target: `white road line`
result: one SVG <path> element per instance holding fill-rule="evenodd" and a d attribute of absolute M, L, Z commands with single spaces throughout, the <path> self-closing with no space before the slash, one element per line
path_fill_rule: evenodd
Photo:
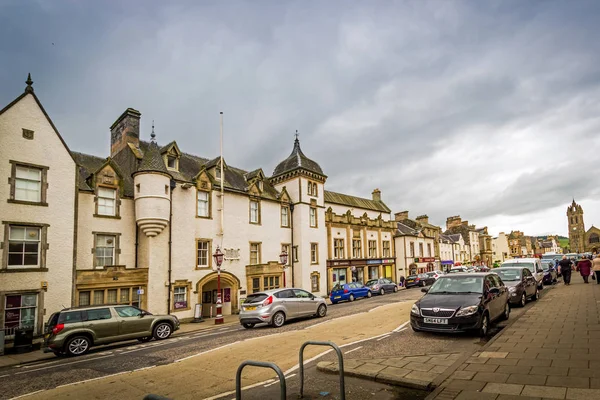
<path fill-rule="evenodd" d="M 8 377 L 10 375 L 8 374 L 4 375 L 1 375 L 0 378 Z"/>
<path fill-rule="evenodd" d="M 393 332 L 397 332 L 399 331 L 407 325 L 410 321 L 408 321 L 404 323 L 400 325 L 400 326 L 393 330 Z"/>
<path fill-rule="evenodd" d="M 33 392 L 22 395 L 15 397 L 14 397 L 9 400 L 13 400 L 26 397 L 31 395 L 39 393 L 45 391 L 45 389 L 41 389 L 43 390 L 40 390 Z"/>
<path fill-rule="evenodd" d="M 355 348 L 344 353 L 344 354 L 348 354 L 357 350 L 361 349 L 362 347 L 363 346 L 358 346 L 360 347 Z"/>
<path fill-rule="evenodd" d="M 90 359 L 87 359 L 61 364 L 61 366 L 68 365 L 76 364 L 84 362 L 93 361 L 109 357 L 113 357 L 115 355 L 108 355 L 106 356 L 98 357 Z M 54 368 L 54 366 L 48 366 L 40 368 L 24 371 L 19 372 L 14 374 L 17 375 L 24 374 L 43 370 L 51 368 Z"/>
<path fill-rule="evenodd" d="M 272 385 L 280 383 L 278 379 L 277 381 L 272 382 L 268 384 L 262 386 L 267 387 L 272 386 Z"/>
<path fill-rule="evenodd" d="M 202 352 L 186 357 L 173 361 L 176 363 L 179 362 L 192 358 L 208 353 L 227 347 L 240 343 L 240 341 L 238 341 L 228 344 Z"/>
<path fill-rule="evenodd" d="M 388 336 L 384 336 L 376 340 L 379 341 L 383 340 L 385 339 L 391 336 L 392 335 L 386 335 Z"/>
<path fill-rule="evenodd" d="M 285 376 L 285 379 L 288 379 L 296 375 L 295 373 L 287 376 Z"/>
<path fill-rule="evenodd" d="M 162 347 L 171 343 L 173 343 L 172 341 L 168 341 L 168 342 L 159 343 L 151 345 L 152 346 L 147 345 L 143 347 L 137 348 L 132 349 L 132 350 L 122 352 L 121 354 L 127 354 L 138 351 L 146 349 L 151 349 L 159 347 Z"/>
<path fill-rule="evenodd" d="M 403 331 L 407 330 L 407 328 L 403 328 L 399 330 L 398 329 L 397 333 L 403 332 Z"/>

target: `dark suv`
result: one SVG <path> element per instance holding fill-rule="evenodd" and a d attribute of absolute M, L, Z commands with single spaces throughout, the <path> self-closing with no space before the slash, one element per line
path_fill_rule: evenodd
<path fill-rule="evenodd" d="M 160 340 L 170 337 L 173 332 L 179 329 L 180 325 L 178 318 L 171 315 L 155 315 L 135 307 L 127 305 L 101 305 L 66 309 L 52 314 L 45 330 L 43 352 L 53 352 L 59 356 L 64 354 L 72 356 L 84 355 L 93 346 L 134 339 L 145 342 L 154 338 Z"/>

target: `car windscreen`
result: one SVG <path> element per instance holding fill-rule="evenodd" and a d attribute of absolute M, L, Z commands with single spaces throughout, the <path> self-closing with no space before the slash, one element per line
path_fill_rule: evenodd
<path fill-rule="evenodd" d="M 255 293 L 257 294 L 252 294 L 248 295 L 248 296 L 244 302 L 244 304 L 254 303 L 258 303 L 264 301 L 268 296 L 267 294 L 263 293 Z"/>
<path fill-rule="evenodd" d="M 544 271 L 548 271 L 550 268 L 554 266 L 554 262 L 552 262 L 542 261 L 542 268 Z"/>
<path fill-rule="evenodd" d="M 417 278 L 417 275 L 411 275 L 406 278 L 408 279 L 413 279 Z"/>
<path fill-rule="evenodd" d="M 535 273 L 534 263 L 504 263 L 500 266 L 503 268 L 510 267 L 525 268 L 529 269 L 532 273 Z"/>
<path fill-rule="evenodd" d="M 509 268 L 503 269 L 499 268 L 492 271 L 497 274 L 498 274 L 503 281 L 520 281 L 521 279 L 521 270 L 516 268 Z"/>
<path fill-rule="evenodd" d="M 483 277 L 479 276 L 463 276 L 458 275 L 451 277 L 440 277 L 431 287 L 428 292 L 428 294 L 448 294 L 471 293 L 482 293 L 483 283 Z"/>
<path fill-rule="evenodd" d="M 378 283 L 378 280 L 370 280 L 366 282 L 365 286 L 369 286 L 374 285 Z"/>

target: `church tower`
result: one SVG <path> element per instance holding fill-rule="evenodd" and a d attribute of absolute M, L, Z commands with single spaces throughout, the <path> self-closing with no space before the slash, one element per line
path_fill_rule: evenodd
<path fill-rule="evenodd" d="M 583 214 L 583 210 L 581 206 L 576 203 L 574 198 L 572 204 L 568 207 L 567 212 L 569 236 L 570 251 L 576 253 L 584 253 L 584 244 L 585 230 Z"/>

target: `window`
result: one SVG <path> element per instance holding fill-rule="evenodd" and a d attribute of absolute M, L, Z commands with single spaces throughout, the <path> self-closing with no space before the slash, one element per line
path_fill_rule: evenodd
<path fill-rule="evenodd" d="M 86 311 L 87 315 L 87 321 L 103 320 L 110 319 L 111 319 L 111 314 L 109 309 L 107 308 L 103 308 L 101 309 L 91 309 Z"/>
<path fill-rule="evenodd" d="M 167 158 L 167 165 L 169 169 L 177 169 L 177 157 L 175 156 L 169 155 Z"/>
<path fill-rule="evenodd" d="M 83 291 L 79 292 L 79 300 L 78 305 L 81 306 L 86 306 L 90 305 L 90 291 Z"/>
<path fill-rule="evenodd" d="M 197 240 L 197 268 L 209 268 L 211 265 L 210 261 L 211 259 L 211 255 L 210 242 L 206 240 Z"/>
<path fill-rule="evenodd" d="M 58 323 L 66 324 L 80 322 L 84 321 L 83 311 L 74 311 L 72 312 L 61 312 L 58 319 Z"/>
<path fill-rule="evenodd" d="M 252 293 L 254 293 L 260 291 L 260 278 L 253 278 L 252 281 Z"/>
<path fill-rule="evenodd" d="M 313 189 L 312 182 L 308 181 L 310 182 L 307 182 L 307 189 L 308 195 L 312 195 L 313 194 L 312 191 Z"/>
<path fill-rule="evenodd" d="M 39 227 L 17 226 L 9 226 L 8 261 L 8 267 L 26 268 L 37 267 L 41 267 L 40 262 L 40 250 L 41 230 Z"/>
<path fill-rule="evenodd" d="M 118 303 L 117 298 L 117 289 L 108 289 L 107 291 L 106 304 L 116 304 Z"/>
<path fill-rule="evenodd" d="M 316 243 L 311 243 L 311 264 L 318 264 L 318 244 Z"/>
<path fill-rule="evenodd" d="M 419 255 L 421 258 L 424 254 L 423 249 L 423 243 L 419 243 Z"/>
<path fill-rule="evenodd" d="M 344 239 L 334 239 L 334 258 L 337 259 L 341 259 L 345 258 Z"/>
<path fill-rule="evenodd" d="M 116 216 L 116 189 L 107 188 L 103 187 L 97 187 L 97 214 L 107 216 Z"/>
<path fill-rule="evenodd" d="M 174 306 L 175 309 L 187 308 L 187 287 L 183 286 L 179 286 L 174 288 L 173 296 Z"/>
<path fill-rule="evenodd" d="M 344 285 L 346 282 L 346 275 L 347 271 L 346 268 L 333 268 L 332 271 L 332 282 L 333 282 L 340 285 Z"/>
<path fill-rule="evenodd" d="M 221 178 L 221 170 L 219 165 L 217 165 L 217 167 L 215 169 L 215 175 L 216 179 L 220 180 Z"/>
<path fill-rule="evenodd" d="M 274 294 L 275 297 L 281 299 L 290 298 L 294 298 L 296 297 L 294 293 L 291 289 L 286 289 L 288 290 L 283 290 Z"/>
<path fill-rule="evenodd" d="M 250 203 L 250 223 L 259 224 L 260 222 L 260 213 L 259 202 L 257 201 L 251 200 Z"/>
<path fill-rule="evenodd" d="M 368 250 L 369 258 L 376 258 L 377 256 L 377 250 L 376 241 L 374 240 L 369 240 L 368 243 Z"/>
<path fill-rule="evenodd" d="M 139 309 L 135 307 L 130 306 L 126 306 L 124 307 L 115 307 L 115 310 L 119 316 L 125 318 L 136 317 L 140 316 L 142 310 Z"/>
<path fill-rule="evenodd" d="M 415 251 L 414 242 L 410 242 L 410 257 L 414 257 L 415 255 Z"/>
<path fill-rule="evenodd" d="M 293 249 L 293 258 L 294 262 L 298 262 L 298 246 L 294 246 Z"/>
<path fill-rule="evenodd" d="M 198 191 L 197 194 L 197 216 L 206 218 L 210 217 L 209 198 L 209 192 L 203 191 Z"/>
<path fill-rule="evenodd" d="M 311 291 L 314 292 L 319 292 L 320 288 L 319 279 L 319 274 L 317 273 L 312 273 L 311 276 Z"/>
<path fill-rule="evenodd" d="M 313 183 L 313 188 L 312 195 L 316 197 L 318 196 L 318 187 L 316 183 Z"/>
<path fill-rule="evenodd" d="M 15 183 L 14 196 L 14 200 L 38 203 L 42 201 L 42 169 L 38 168 L 17 165 L 15 168 L 14 185 Z"/>
<path fill-rule="evenodd" d="M 37 293 L 29 293 L 25 294 L 12 295 L 8 294 L 5 296 L 4 317 L 4 329 L 6 335 L 12 335 L 17 328 L 35 328 L 36 324 L 37 304 Z"/>
<path fill-rule="evenodd" d="M 375 266 L 370 266 L 368 269 L 369 279 L 378 279 L 379 275 L 379 267 Z"/>
<path fill-rule="evenodd" d="M 388 240 L 382 242 L 383 254 L 381 255 L 385 258 L 389 257 L 391 256 L 390 245 L 390 241 L 386 241 Z"/>
<path fill-rule="evenodd" d="M 281 206 L 281 226 L 284 227 L 289 227 L 290 223 L 289 218 L 289 207 L 287 206 Z"/>
<path fill-rule="evenodd" d="M 427 246 L 427 256 L 430 257 L 431 257 L 431 244 L 428 243 Z"/>
<path fill-rule="evenodd" d="M 111 235 L 101 235 L 96 235 L 95 259 L 96 261 L 95 266 L 103 267 L 104 266 L 110 266 L 115 265 L 115 243 L 116 237 Z"/>
<path fill-rule="evenodd" d="M 353 246 L 353 258 L 360 258 L 362 257 L 361 246 L 361 240 L 359 239 L 354 239 L 352 240 Z"/>
<path fill-rule="evenodd" d="M 317 227 L 317 209 L 313 207 L 311 207 L 310 210 L 310 227 Z"/>
<path fill-rule="evenodd" d="M 263 290 L 268 290 L 277 289 L 281 286 L 279 286 L 280 278 L 279 276 L 266 276 L 264 277 L 263 278 Z"/>
<path fill-rule="evenodd" d="M 94 290 L 93 293 L 93 305 L 100 305 L 105 304 L 104 301 L 104 290 Z"/>
<path fill-rule="evenodd" d="M 260 255 L 261 257 L 260 250 L 261 244 L 259 243 L 250 243 L 250 263 L 251 265 L 256 264 L 260 264 Z"/>

